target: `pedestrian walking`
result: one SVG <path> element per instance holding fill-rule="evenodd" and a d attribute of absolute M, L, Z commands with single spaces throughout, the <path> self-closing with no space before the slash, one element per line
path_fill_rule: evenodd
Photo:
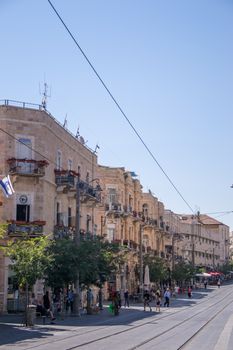
<path fill-rule="evenodd" d="M 204 287 L 206 290 L 207 286 L 207 280 L 205 278 L 204 283 Z"/>
<path fill-rule="evenodd" d="M 49 293 L 47 290 L 45 294 L 43 297 L 43 305 L 47 313 L 47 315 L 48 313 L 51 319 L 52 322 L 53 320 L 54 322 L 55 318 L 51 309 L 51 305 L 50 300 Z"/>
<path fill-rule="evenodd" d="M 217 284 L 218 286 L 219 289 L 221 285 L 221 281 L 219 277 Z"/>
<path fill-rule="evenodd" d="M 127 307 L 125 306 L 129 307 L 129 293 L 127 288 L 124 293 L 124 307 Z"/>
<path fill-rule="evenodd" d="M 73 290 L 70 289 L 68 292 L 66 300 L 66 311 L 68 311 L 70 307 L 70 310 L 72 312 L 73 312 L 74 296 Z"/>
<path fill-rule="evenodd" d="M 151 312 L 152 310 L 152 309 L 150 305 L 151 299 L 151 297 L 149 291 L 145 291 L 144 296 L 144 311 L 146 311 L 146 309 L 147 305 L 150 309 Z"/>
<path fill-rule="evenodd" d="M 115 316 L 119 315 L 120 306 L 120 302 L 119 293 L 117 292 L 113 292 L 112 295 L 112 299 L 113 311 Z"/>
<path fill-rule="evenodd" d="M 167 288 L 164 294 L 165 301 L 164 304 L 164 308 L 165 306 L 169 307 L 170 303 L 170 299 L 171 295 L 169 288 Z"/>
<path fill-rule="evenodd" d="M 156 295 L 156 310 L 154 311 L 159 312 L 160 312 L 161 300 L 161 294 L 159 290 L 157 290 Z"/>
<path fill-rule="evenodd" d="M 190 286 L 188 288 L 188 297 L 191 298 L 192 296 L 192 290 Z"/>
<path fill-rule="evenodd" d="M 120 309 L 122 305 L 121 304 L 121 296 L 120 291 L 116 291 L 118 300 L 119 308 Z"/>

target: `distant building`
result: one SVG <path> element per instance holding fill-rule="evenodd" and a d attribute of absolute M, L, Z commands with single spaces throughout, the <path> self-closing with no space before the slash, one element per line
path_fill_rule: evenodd
<path fill-rule="evenodd" d="M 170 241 L 172 254 L 173 264 L 179 260 L 183 260 L 192 263 L 193 266 L 203 267 L 207 269 L 216 269 L 229 261 L 230 255 L 229 246 L 230 242 L 229 233 L 229 227 L 215 219 L 207 215 L 200 214 L 196 215 L 185 215 L 187 214 L 180 215 L 167 211 L 166 210 L 165 219 L 167 224 L 170 228 L 171 237 Z M 176 228 L 172 227 L 172 217 L 174 221 L 174 217 L 178 218 Z"/>
<path fill-rule="evenodd" d="M 163 203 L 159 202 L 156 197 L 153 196 L 151 192 L 145 194 L 142 190 L 142 186 L 134 173 L 129 171 L 126 171 L 124 167 L 118 167 L 98 166 L 98 175 L 102 192 L 102 205 L 97 210 L 97 215 L 96 220 L 98 229 L 98 233 L 110 242 L 114 242 L 124 246 L 127 250 L 127 262 L 121 266 L 121 272 L 117 276 L 113 276 L 112 284 L 115 288 L 123 290 L 126 288 L 133 294 L 137 292 L 140 282 L 140 254 L 151 254 L 165 257 L 164 238 L 164 233 L 165 227 L 163 219 L 164 209 Z M 142 245 L 142 250 L 139 249 Z"/>

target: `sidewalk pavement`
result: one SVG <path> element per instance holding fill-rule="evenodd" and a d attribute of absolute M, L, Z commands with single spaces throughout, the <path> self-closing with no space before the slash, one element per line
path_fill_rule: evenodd
<path fill-rule="evenodd" d="M 37 317 L 34 322 L 34 328 L 39 329 L 56 327 L 57 328 L 61 327 L 64 329 L 69 329 L 73 326 L 88 326 L 102 324 L 110 324 L 118 320 L 120 321 L 119 317 L 114 316 L 109 310 L 109 306 L 110 302 L 105 302 L 102 310 L 98 313 L 93 315 L 89 315 L 81 313 L 81 316 L 69 315 L 64 314 L 64 316 L 58 315 L 56 319 L 52 324 L 50 318 L 46 317 L 45 320 L 41 317 Z M 188 298 L 187 294 L 180 294 L 175 297 L 171 297 L 171 302 L 170 304 L 171 308 L 184 307 L 184 306 L 193 304 L 197 300 L 202 298 L 206 296 L 208 292 L 211 292 L 212 288 L 205 289 L 199 288 L 201 289 L 194 290 L 192 298 Z M 1 330 L 2 325 L 8 326 L 21 327 L 23 326 L 24 314 L 5 314 L 0 316 L 0 330 Z M 138 313 L 144 310 L 143 303 L 131 303 L 129 308 L 122 306 L 120 311 L 120 315 L 134 314 L 136 318 Z M 151 304 L 153 311 L 155 311 L 155 300 Z M 162 303 L 161 311 L 165 310 Z"/>

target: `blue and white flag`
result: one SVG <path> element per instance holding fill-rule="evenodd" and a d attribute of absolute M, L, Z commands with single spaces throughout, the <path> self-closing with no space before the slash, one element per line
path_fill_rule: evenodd
<path fill-rule="evenodd" d="M 0 186 L 4 194 L 7 198 L 14 194 L 15 192 L 12 185 L 9 175 L 7 176 L 2 179 L 0 179 Z"/>

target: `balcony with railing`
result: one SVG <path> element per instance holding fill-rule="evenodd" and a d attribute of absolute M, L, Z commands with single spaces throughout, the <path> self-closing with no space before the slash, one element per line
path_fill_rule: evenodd
<path fill-rule="evenodd" d="M 105 210 L 107 211 L 122 212 L 122 205 L 119 203 L 106 203 L 105 206 Z"/>
<path fill-rule="evenodd" d="M 65 226 L 61 225 L 57 225 L 55 226 L 54 227 L 54 239 L 55 239 L 72 238 L 74 238 L 73 237 L 75 233 L 75 229 L 72 227 Z"/>
<path fill-rule="evenodd" d="M 119 203 L 105 203 L 105 211 L 108 213 L 105 213 L 109 216 L 113 216 L 115 218 L 120 218 L 123 212 L 122 207 L 123 206 Z"/>
<path fill-rule="evenodd" d="M 9 165 L 9 174 L 14 175 L 32 176 L 35 177 L 43 177 L 45 174 L 45 169 L 49 164 L 47 160 L 24 159 L 11 158 L 6 161 Z"/>
<path fill-rule="evenodd" d="M 123 208 L 124 214 L 123 212 L 124 216 L 134 215 L 133 214 L 133 210 L 132 206 L 128 205 L 124 205 Z"/>
<path fill-rule="evenodd" d="M 64 186 L 71 188 L 74 188 L 75 184 L 75 176 L 77 176 L 79 175 L 75 172 L 71 170 L 62 170 L 54 169 L 55 177 L 55 182 L 57 186 L 57 187 Z"/>
<path fill-rule="evenodd" d="M 142 212 L 132 211 L 132 215 L 133 221 L 142 221 L 143 215 L 143 213 Z"/>
<path fill-rule="evenodd" d="M 101 202 L 101 192 L 102 190 L 99 184 L 98 183 L 94 186 L 90 184 L 95 180 L 89 181 L 91 182 L 86 182 L 82 180 L 79 180 L 78 182 L 78 186 L 80 191 L 81 199 L 82 203 L 87 203 L 87 202 L 91 203 L 92 201 L 93 205 L 95 202 L 96 204 Z"/>
<path fill-rule="evenodd" d="M 142 217 L 142 221 L 144 225 L 144 226 L 155 227 L 157 227 L 157 220 L 150 217 L 146 217 L 144 216 Z"/>
<path fill-rule="evenodd" d="M 46 223 L 45 221 L 41 221 L 39 220 L 30 222 L 22 221 L 9 220 L 7 221 L 8 225 L 7 232 L 9 236 L 19 237 L 22 236 L 27 235 L 31 237 L 39 236 L 43 234 L 43 226 L 47 224 Z"/>

